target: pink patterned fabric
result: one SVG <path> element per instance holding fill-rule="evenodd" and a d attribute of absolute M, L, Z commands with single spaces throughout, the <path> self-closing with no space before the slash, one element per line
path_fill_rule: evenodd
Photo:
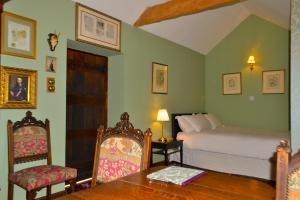
<path fill-rule="evenodd" d="M 114 180 L 140 171 L 141 160 L 142 156 L 142 148 L 136 141 L 126 138 L 110 138 L 106 140 L 101 144 L 100 157 L 100 161 L 98 169 L 97 180 L 100 182 L 109 182 Z"/>
<path fill-rule="evenodd" d="M 300 170 L 296 170 L 288 176 L 288 191 L 287 200 L 299 200 L 300 198 Z"/>
<path fill-rule="evenodd" d="M 73 179 L 77 177 L 77 170 L 73 168 L 64 167 L 53 165 L 40 165 L 42 166 L 37 166 L 29 168 L 24 169 L 16 172 L 9 177 L 10 181 L 11 181 L 28 191 L 30 191 L 34 189 L 45 187 L 45 186 L 63 182 L 67 180 Z"/>
<path fill-rule="evenodd" d="M 25 127 L 22 127 L 18 129 L 14 132 L 14 157 L 16 158 L 35 155 L 47 153 L 47 136 L 46 131 L 44 128 L 36 126 L 29 126 Z"/>

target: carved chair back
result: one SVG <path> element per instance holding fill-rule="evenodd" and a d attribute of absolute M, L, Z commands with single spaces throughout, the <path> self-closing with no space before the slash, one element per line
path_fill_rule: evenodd
<path fill-rule="evenodd" d="M 130 122 L 128 113 L 124 112 L 121 116 L 121 121 L 117 123 L 114 128 L 109 128 L 105 130 L 103 126 L 98 129 L 95 154 L 93 171 L 92 186 L 94 186 L 99 182 L 107 182 L 115 180 L 115 179 L 147 169 L 150 165 L 150 160 L 151 138 L 152 134 L 150 129 L 146 130 L 144 134 L 140 129 L 135 129 L 133 125 Z"/>
<path fill-rule="evenodd" d="M 44 122 L 33 117 L 31 112 L 27 110 L 26 115 L 21 121 L 17 121 L 14 123 L 10 120 L 8 120 L 7 128 L 8 130 L 8 151 L 9 169 L 9 173 L 14 173 L 14 164 L 22 163 L 44 159 L 47 159 L 47 163 L 48 165 L 52 164 L 51 153 L 50 134 L 49 125 L 49 121 L 47 118 Z"/>
<path fill-rule="evenodd" d="M 290 156 L 291 152 L 290 147 L 287 141 L 283 140 L 277 148 L 277 161 L 276 188 L 276 200 L 293 200 L 300 199 L 300 151 L 297 152 L 294 156 Z"/>

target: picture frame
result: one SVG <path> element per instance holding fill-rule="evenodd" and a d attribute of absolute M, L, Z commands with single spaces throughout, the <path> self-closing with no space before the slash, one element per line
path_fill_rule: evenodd
<path fill-rule="evenodd" d="M 46 72 L 50 72 L 55 73 L 57 70 L 57 57 L 50 56 L 46 56 L 46 60 L 45 67 Z"/>
<path fill-rule="evenodd" d="M 168 92 L 168 65 L 163 64 L 154 62 L 152 64 L 152 93 L 163 94 L 167 94 Z"/>
<path fill-rule="evenodd" d="M 237 73 L 230 73 L 224 74 L 222 75 L 223 81 L 223 95 L 238 95 L 242 94 L 241 74 L 240 72 L 239 72 Z"/>
<path fill-rule="evenodd" d="M 285 70 L 271 70 L 267 71 L 263 71 L 262 74 L 262 93 L 265 94 L 284 94 L 285 92 Z"/>
<path fill-rule="evenodd" d="M 33 70 L 24 69 L 1 66 L 0 69 L 0 79 L 1 83 L 0 94 L 0 108 L 22 109 L 25 108 L 36 108 L 37 99 L 36 95 L 37 87 L 37 71 Z"/>
<path fill-rule="evenodd" d="M 1 26 L 1 54 L 4 54 L 14 56 L 22 57 L 32 59 L 36 59 L 36 21 L 32 19 L 21 16 L 11 13 L 7 12 L 3 12 L 1 16 L 2 23 Z"/>
<path fill-rule="evenodd" d="M 76 6 L 76 28 L 75 32 L 76 40 L 96 45 L 113 50 L 117 51 L 121 51 L 121 21 L 105 14 L 90 8 L 77 3 Z"/>

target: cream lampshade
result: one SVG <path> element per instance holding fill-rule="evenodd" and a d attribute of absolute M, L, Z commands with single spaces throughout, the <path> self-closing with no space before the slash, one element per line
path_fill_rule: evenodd
<path fill-rule="evenodd" d="M 162 122 L 161 125 L 162 123 L 162 135 L 160 139 L 158 140 L 161 142 L 167 142 L 167 139 L 164 137 L 163 132 L 163 123 L 164 122 L 169 121 L 169 117 L 168 113 L 166 109 L 160 109 L 158 112 L 157 117 L 157 121 L 158 121 Z"/>
<path fill-rule="evenodd" d="M 252 71 L 254 68 L 255 61 L 255 57 L 253 56 L 249 56 L 248 61 L 249 66 L 250 64 L 250 70 Z"/>

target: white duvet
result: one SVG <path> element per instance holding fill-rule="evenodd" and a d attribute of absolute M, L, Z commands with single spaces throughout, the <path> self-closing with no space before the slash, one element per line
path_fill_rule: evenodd
<path fill-rule="evenodd" d="M 289 141 L 289 132 L 283 132 L 271 130 L 253 129 L 242 128 L 234 127 L 220 127 L 213 130 L 208 130 L 200 132 L 186 133 L 182 132 L 178 133 L 177 138 L 179 140 L 184 140 L 184 148 L 195 149 L 214 152 L 221 153 L 251 157 L 263 159 L 268 159 L 272 157 L 276 151 L 276 147 L 280 144 L 280 140 L 285 139 Z"/>

